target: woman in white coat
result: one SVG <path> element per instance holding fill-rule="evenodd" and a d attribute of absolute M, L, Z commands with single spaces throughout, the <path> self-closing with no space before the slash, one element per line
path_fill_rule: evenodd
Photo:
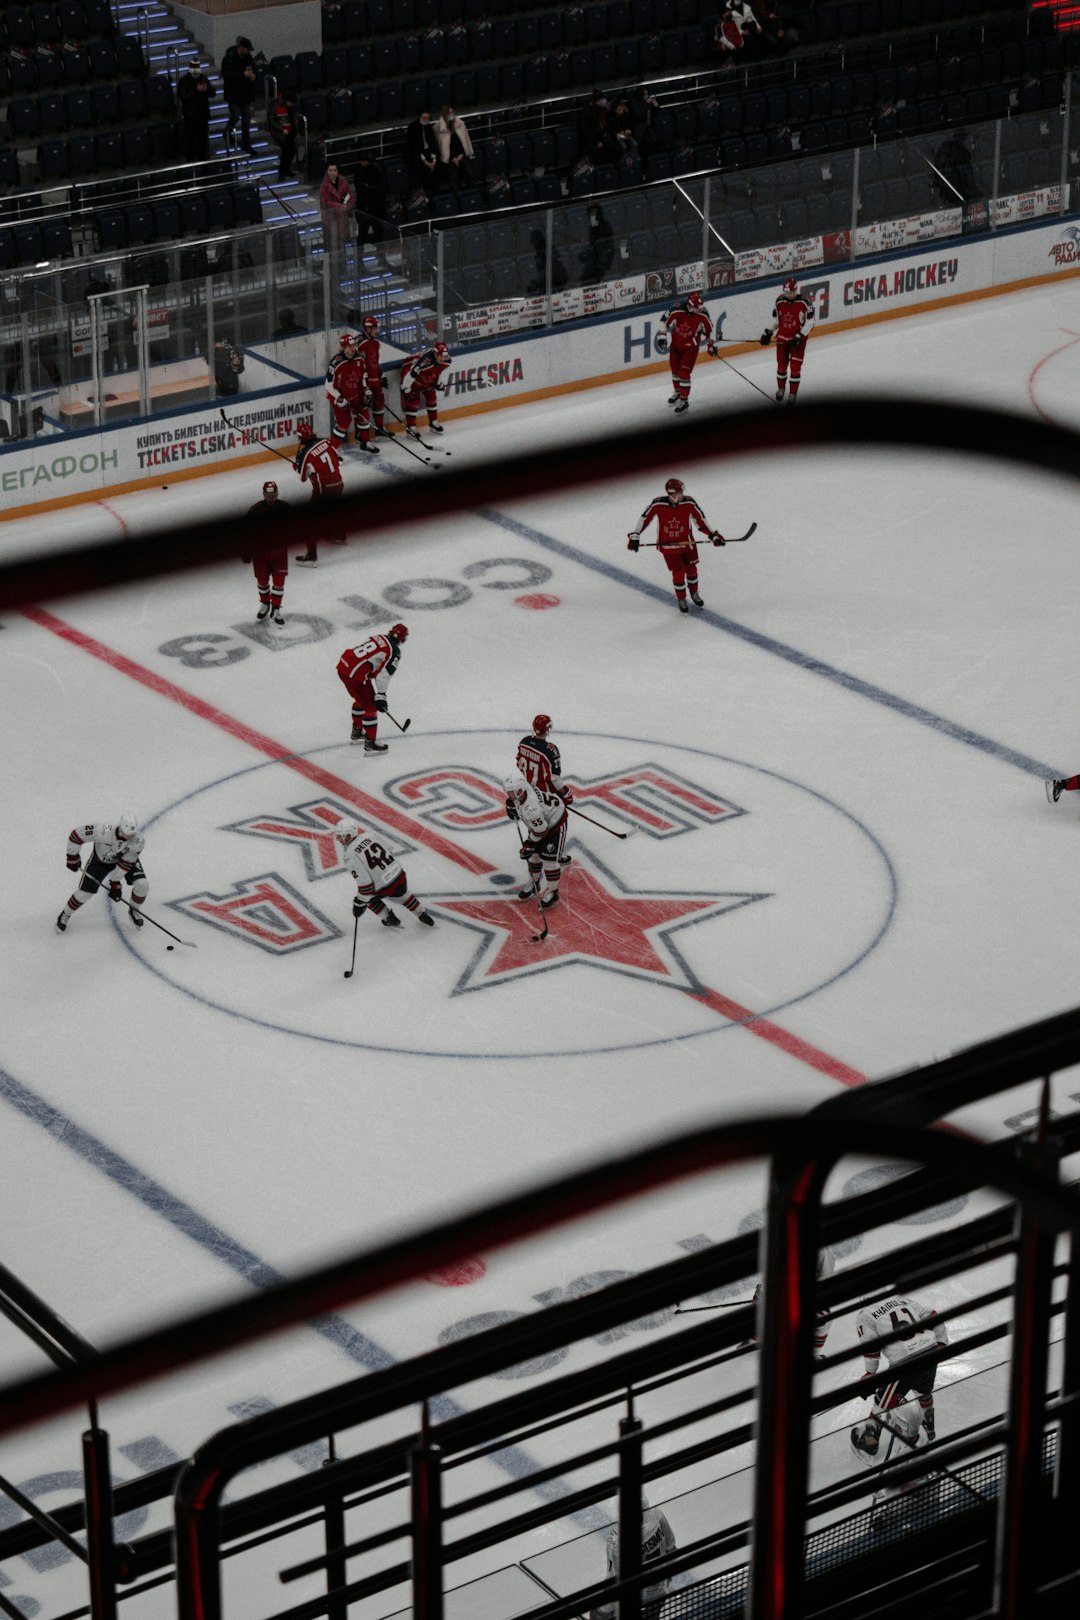
<path fill-rule="evenodd" d="M 443 171 L 455 191 L 473 184 L 472 162 L 474 157 L 473 144 L 463 121 L 455 115 L 454 107 L 442 106 L 436 126 L 436 137 Z"/>

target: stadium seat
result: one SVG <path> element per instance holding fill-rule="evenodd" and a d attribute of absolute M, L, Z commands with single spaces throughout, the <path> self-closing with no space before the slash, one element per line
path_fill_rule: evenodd
<path fill-rule="evenodd" d="M 97 135 L 94 139 L 98 171 L 102 173 L 114 172 L 124 167 L 124 149 L 120 131 L 106 131 Z"/>
<path fill-rule="evenodd" d="M 147 169 L 150 163 L 150 147 L 148 131 L 142 127 L 132 127 L 121 132 L 121 139 L 123 154 L 123 167 Z"/>

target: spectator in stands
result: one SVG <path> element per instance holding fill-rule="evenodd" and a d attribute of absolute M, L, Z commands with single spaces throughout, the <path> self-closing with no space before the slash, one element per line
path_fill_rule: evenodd
<path fill-rule="evenodd" d="M 594 204 L 590 210 L 590 229 L 588 246 L 582 253 L 582 284 L 593 284 L 601 282 L 606 278 L 615 256 L 615 240 L 611 225 L 599 204 Z"/>
<path fill-rule="evenodd" d="M 201 64 L 197 61 L 190 63 L 186 73 L 179 78 L 178 94 L 183 124 L 184 154 L 188 162 L 207 161 L 210 155 L 209 143 L 210 105 L 214 91 Z"/>
<path fill-rule="evenodd" d="M 533 229 L 530 234 L 530 243 L 534 251 L 537 269 L 537 279 L 528 285 L 527 292 L 534 295 L 547 293 L 547 249 L 545 234 L 538 229 Z M 558 249 L 553 243 L 551 257 L 551 290 L 556 293 L 564 287 L 569 279 L 569 273 Z"/>
<path fill-rule="evenodd" d="M 799 44 L 799 35 L 794 25 L 794 14 L 776 0 L 755 0 L 756 13 L 761 25 L 761 37 L 764 48 L 772 55 L 782 55 Z"/>
<path fill-rule="evenodd" d="M 333 161 L 327 165 L 320 187 L 320 208 L 327 243 L 339 247 L 347 241 L 351 233 L 351 220 L 355 205 L 355 196 L 352 186 L 341 174 L 338 165 Z"/>
<path fill-rule="evenodd" d="M 224 396 L 234 396 L 240 392 L 240 375 L 245 369 L 244 356 L 226 339 L 216 339 L 213 356 L 214 364 L 215 382 L 218 394 Z"/>
<path fill-rule="evenodd" d="M 307 328 L 298 323 L 294 312 L 291 308 L 283 307 L 279 313 L 279 323 L 277 328 L 272 334 L 272 341 L 283 340 L 298 335 L 306 334 Z"/>
<path fill-rule="evenodd" d="M 356 215 L 359 243 L 362 247 L 369 237 L 376 246 L 384 241 L 387 235 L 387 183 L 381 168 L 374 162 L 370 153 L 361 153 L 358 158 L 355 179 L 356 201 Z"/>
<path fill-rule="evenodd" d="M 628 103 L 631 131 L 640 151 L 647 154 L 653 142 L 653 122 L 655 114 L 659 109 L 659 102 L 646 86 L 638 86 L 631 92 Z"/>
<path fill-rule="evenodd" d="M 408 173 L 410 188 L 423 190 L 429 197 L 434 188 L 440 160 L 436 130 L 432 122 L 430 111 L 425 109 L 407 126 L 406 137 Z"/>
<path fill-rule="evenodd" d="M 233 132 L 239 127 L 241 149 L 248 154 L 252 152 L 250 136 L 250 114 L 256 91 L 257 74 L 253 56 L 253 47 L 250 40 L 240 35 L 235 44 L 227 50 L 222 61 L 222 80 L 228 108 L 228 131 Z"/>
<path fill-rule="evenodd" d="M 762 30 L 761 25 L 749 0 L 729 0 L 729 9 L 743 37 L 744 49 L 747 53 L 760 54 Z"/>
<path fill-rule="evenodd" d="M 472 142 L 465 124 L 456 114 L 453 107 L 443 105 L 436 126 L 436 138 L 443 171 L 454 191 L 473 185 L 474 179 L 472 164 L 474 153 Z"/>
<path fill-rule="evenodd" d="M 733 66 L 737 57 L 744 51 L 745 39 L 734 12 L 733 4 L 729 1 L 718 18 L 714 28 L 714 44 L 721 68 L 726 69 Z"/>
<path fill-rule="evenodd" d="M 297 153 L 297 134 L 295 116 L 295 102 L 287 93 L 279 89 L 269 104 L 267 125 L 269 134 L 279 149 L 277 181 L 283 181 L 292 176 Z"/>
<path fill-rule="evenodd" d="M 958 130 L 939 146 L 934 155 L 934 164 L 941 174 L 932 174 L 932 180 L 946 207 L 955 207 L 962 202 L 974 200 L 982 195 L 975 174 L 971 151 L 964 130 Z"/>
<path fill-rule="evenodd" d="M 595 89 L 579 116 L 581 154 L 592 166 L 616 162 L 619 156 L 618 145 L 614 138 L 609 112 L 608 97 Z"/>

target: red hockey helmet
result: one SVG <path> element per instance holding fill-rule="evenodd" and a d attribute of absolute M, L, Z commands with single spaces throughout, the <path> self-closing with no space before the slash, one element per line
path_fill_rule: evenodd
<path fill-rule="evenodd" d="M 296 432 L 297 438 L 300 442 L 304 442 L 314 440 L 316 436 L 312 424 L 306 421 L 302 421 L 297 426 Z"/>
<path fill-rule="evenodd" d="M 342 334 L 339 340 L 339 346 L 343 351 L 347 348 L 354 347 L 355 341 L 353 334 L 347 332 Z"/>
<path fill-rule="evenodd" d="M 262 492 L 264 496 L 271 494 L 275 496 L 278 494 L 278 487 L 276 482 L 272 480 L 266 480 L 262 487 Z"/>
<path fill-rule="evenodd" d="M 665 492 L 670 495 L 681 496 L 684 492 L 684 485 L 682 481 L 674 477 L 668 479 L 665 484 Z"/>
<path fill-rule="evenodd" d="M 783 284 L 783 292 L 792 294 L 797 293 L 798 289 L 797 280 L 793 277 L 788 277 Z"/>
<path fill-rule="evenodd" d="M 552 720 L 549 715 L 541 713 L 536 715 L 533 719 L 532 724 L 532 728 L 534 735 L 545 738 L 552 726 Z"/>
<path fill-rule="evenodd" d="M 440 361 L 447 361 L 450 357 L 450 352 L 445 342 L 440 341 L 434 345 L 434 352 Z"/>
<path fill-rule="evenodd" d="M 409 633 L 407 628 L 404 624 L 399 622 L 392 625 L 387 633 L 391 637 L 400 644 L 404 642 L 407 638 Z"/>
<path fill-rule="evenodd" d="M 704 306 L 702 297 L 700 293 L 693 291 L 687 296 L 686 303 L 689 310 L 696 311 L 701 310 Z"/>
<path fill-rule="evenodd" d="M 373 315 L 366 316 L 362 323 L 362 329 L 366 335 L 373 336 L 379 331 L 379 324 L 377 318 Z"/>

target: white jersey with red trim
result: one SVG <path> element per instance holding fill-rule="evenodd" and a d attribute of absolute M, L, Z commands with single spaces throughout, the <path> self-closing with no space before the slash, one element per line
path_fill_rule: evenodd
<path fill-rule="evenodd" d="M 949 1342 L 947 1325 L 937 1321 L 936 1310 L 909 1297 L 893 1295 L 877 1304 L 860 1311 L 856 1319 L 856 1333 L 862 1343 L 866 1371 L 872 1374 L 878 1367 L 880 1355 L 884 1354 L 890 1367 L 895 1367 L 914 1356 Z M 875 1341 L 899 1331 L 902 1336 L 890 1343 L 878 1345 Z"/>
<path fill-rule="evenodd" d="M 391 886 L 404 877 L 404 871 L 399 861 L 384 846 L 371 836 L 366 835 L 356 840 L 350 845 L 345 858 L 346 868 L 356 881 L 360 896 L 369 898 Z"/>
<path fill-rule="evenodd" d="M 525 801 L 516 805 L 518 819 L 532 840 L 539 841 L 565 818 L 567 813 L 564 801 L 556 793 L 540 790 L 526 781 L 525 786 Z"/>
<path fill-rule="evenodd" d="M 69 835 L 67 853 L 69 857 L 77 856 L 81 847 L 87 843 L 93 843 L 93 853 L 104 865 L 120 865 L 125 871 L 136 864 L 145 846 L 145 837 L 139 832 L 124 840 L 117 836 L 115 824 L 107 823 L 77 825 Z"/>

